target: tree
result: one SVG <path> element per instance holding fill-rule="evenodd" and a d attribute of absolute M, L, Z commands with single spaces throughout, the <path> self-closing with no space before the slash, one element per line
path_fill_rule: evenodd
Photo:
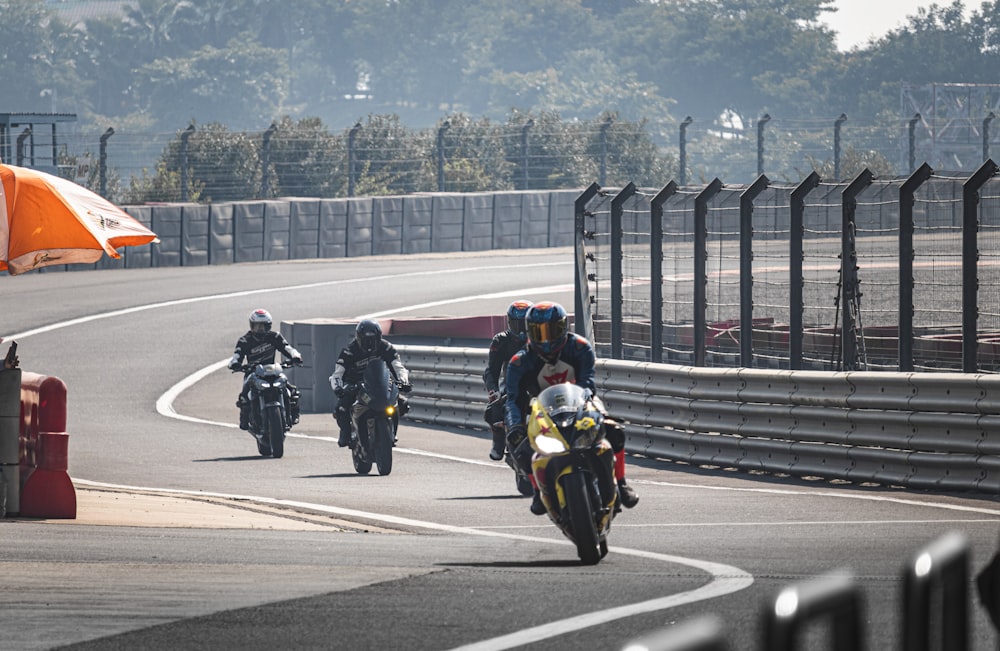
<path fill-rule="evenodd" d="M 269 158 L 274 173 L 275 191 L 278 196 L 315 197 L 330 197 L 346 195 L 347 161 L 345 138 L 332 135 L 318 118 L 306 118 L 296 121 L 286 116 L 276 123 L 276 129 L 270 140 Z"/>
<path fill-rule="evenodd" d="M 232 128 L 257 128 L 268 123 L 280 113 L 286 96 L 287 67 L 284 52 L 262 47 L 249 39 L 233 38 L 224 50 L 205 45 L 189 57 L 159 59 L 139 69 L 136 81 L 144 109 L 157 112 L 159 126 L 183 124 L 195 119 L 223 122 Z"/>

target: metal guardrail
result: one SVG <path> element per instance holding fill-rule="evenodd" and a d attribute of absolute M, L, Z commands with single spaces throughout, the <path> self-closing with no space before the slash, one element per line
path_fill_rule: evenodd
<path fill-rule="evenodd" d="M 1000 492 L 1000 376 L 962 373 L 822 372 L 739 368 L 723 369 L 598 359 L 597 386 L 611 414 L 626 423 L 627 449 L 630 453 L 700 465 L 926 489 Z M 447 426 L 484 429 L 485 394 L 481 374 L 487 363 L 488 350 L 400 345 L 399 349 L 412 375 L 415 389 L 410 418 Z"/>

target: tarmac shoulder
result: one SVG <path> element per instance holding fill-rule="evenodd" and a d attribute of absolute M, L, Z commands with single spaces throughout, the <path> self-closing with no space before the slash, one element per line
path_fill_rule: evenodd
<path fill-rule="evenodd" d="M 9 516 L 2 521 L 106 526 L 229 529 L 284 530 L 387 533 L 399 533 L 394 530 L 346 520 L 319 513 L 311 513 L 243 500 L 204 496 L 192 496 L 126 489 L 83 487 L 76 485 L 77 510 L 75 519 L 37 518 Z"/>

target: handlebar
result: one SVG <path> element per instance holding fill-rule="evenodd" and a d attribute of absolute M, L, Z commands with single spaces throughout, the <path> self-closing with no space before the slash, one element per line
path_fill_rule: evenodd
<path fill-rule="evenodd" d="M 245 374 L 253 372 L 259 364 L 253 365 L 247 364 L 239 365 L 239 368 L 230 368 L 231 372 L 235 373 L 237 372 L 241 372 Z M 285 369 L 301 365 L 304 362 L 300 359 L 287 360 L 283 359 L 279 362 L 282 368 Z"/>

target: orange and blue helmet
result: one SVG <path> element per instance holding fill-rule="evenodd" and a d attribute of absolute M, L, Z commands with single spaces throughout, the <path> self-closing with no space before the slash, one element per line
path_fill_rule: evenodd
<path fill-rule="evenodd" d="M 534 305 L 531 301 L 523 300 L 516 300 L 509 305 L 506 312 L 508 328 L 508 332 L 517 336 L 523 343 L 527 338 L 527 334 L 525 320 L 528 310 Z"/>
<path fill-rule="evenodd" d="M 567 342 L 568 326 L 567 312 L 559 303 L 544 302 L 536 304 L 529 309 L 525 318 L 529 348 L 545 358 L 551 359 L 557 356 Z"/>

